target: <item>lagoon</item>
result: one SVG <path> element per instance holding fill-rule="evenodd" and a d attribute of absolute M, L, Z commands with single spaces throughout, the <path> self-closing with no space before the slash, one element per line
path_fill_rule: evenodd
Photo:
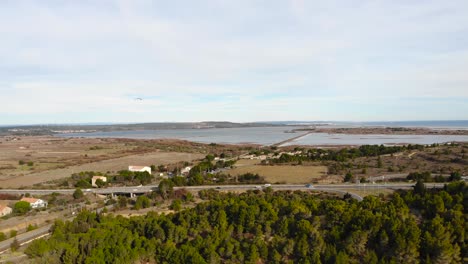
<path fill-rule="evenodd" d="M 299 136 L 306 132 L 286 133 L 297 127 L 285 126 L 280 127 L 258 127 L 236 128 L 185 129 L 150 130 L 128 131 L 97 132 L 87 133 L 76 133 L 58 134 L 55 136 L 66 137 L 112 138 L 151 139 L 177 139 L 203 143 L 236 144 L 248 144 L 271 145 L 279 143 Z M 281 146 L 297 145 L 334 146 L 340 145 L 391 144 L 423 144 L 442 143 L 455 141 L 462 142 L 468 142 L 468 136 L 464 135 L 367 135 L 345 134 L 311 133 L 285 143 Z"/>

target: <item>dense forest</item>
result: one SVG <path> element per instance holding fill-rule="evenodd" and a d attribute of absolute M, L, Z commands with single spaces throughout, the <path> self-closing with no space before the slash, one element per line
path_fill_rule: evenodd
<path fill-rule="evenodd" d="M 83 212 L 72 222 L 57 221 L 48 240 L 40 239 L 32 242 L 25 253 L 39 263 L 254 263 L 461 263 L 467 257 L 466 214 L 468 189 L 464 182 L 449 183 L 443 190 L 424 189 L 424 185 L 416 185 L 413 191 L 400 191 L 387 198 L 368 196 L 361 203 L 354 200 L 320 196 L 309 192 L 274 192 L 268 188 L 263 191 L 250 191 L 242 194 L 220 193 L 214 190 L 204 192 L 200 197 L 208 200 L 191 208 L 173 214 L 163 215 L 151 212 L 144 216 L 126 218 L 119 216 Z"/>

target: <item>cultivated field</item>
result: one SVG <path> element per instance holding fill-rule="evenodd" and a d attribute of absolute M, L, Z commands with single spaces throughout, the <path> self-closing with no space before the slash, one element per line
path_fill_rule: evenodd
<path fill-rule="evenodd" d="M 309 183 L 321 180 L 327 176 L 327 167 L 323 166 L 303 166 L 281 165 L 274 166 L 254 165 L 250 165 L 240 162 L 236 168 L 232 169 L 227 172 L 232 175 L 238 175 L 247 173 L 251 173 L 258 174 L 263 177 L 264 177 L 265 181 L 272 183 L 288 183 L 292 184 L 301 183 Z"/>

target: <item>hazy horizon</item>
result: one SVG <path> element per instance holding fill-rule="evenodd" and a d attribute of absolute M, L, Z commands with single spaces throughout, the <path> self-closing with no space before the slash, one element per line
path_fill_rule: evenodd
<path fill-rule="evenodd" d="M 109 122 L 113 123 L 178 122 L 210 120 L 230 120 L 234 122 L 252 122 L 258 120 L 346 120 L 359 122 L 389 120 L 468 120 L 468 2 L 463 0 L 414 2 L 404 1 L 270 1 L 266 2 L 236 1 L 159 2 L 155 1 L 25 1 L 0 2 L 0 124 L 44 124 Z"/>
<path fill-rule="evenodd" d="M 455 123 L 460 122 L 468 124 L 468 120 L 390 120 L 360 121 L 327 120 L 264 120 L 244 122 L 235 122 L 227 120 L 205 120 L 201 121 L 178 121 L 138 122 L 91 122 L 75 123 L 72 122 L 68 123 L 39 123 L 17 124 L 1 124 L 0 122 L 0 127 L 27 126 L 55 126 L 68 125 L 72 126 L 77 125 L 87 126 L 98 125 L 131 125 L 144 124 L 175 123 L 173 124 L 182 123 L 192 123 L 215 122 L 242 123 L 264 123 L 277 124 L 298 123 L 296 124 L 305 123 L 315 123 L 356 124 L 366 124 L 381 123 L 385 124 L 398 123 L 407 123 L 411 124 L 422 123 Z"/>

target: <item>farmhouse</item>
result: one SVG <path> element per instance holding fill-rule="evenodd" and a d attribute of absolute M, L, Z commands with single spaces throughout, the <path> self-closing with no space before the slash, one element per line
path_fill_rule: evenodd
<path fill-rule="evenodd" d="M 33 208 L 38 208 L 47 207 L 48 203 L 41 199 L 39 199 L 28 197 L 24 197 L 20 200 L 23 201 L 30 203 L 32 209 Z"/>
<path fill-rule="evenodd" d="M 91 182 L 92 182 L 92 186 L 95 187 L 99 187 L 96 183 L 97 180 L 100 180 L 104 182 L 107 182 L 107 178 L 104 176 L 93 176 Z"/>
<path fill-rule="evenodd" d="M 12 213 L 12 208 L 8 207 L 9 206 L 0 205 L 0 217 L 3 217 L 4 216 Z"/>
<path fill-rule="evenodd" d="M 129 166 L 128 169 L 129 171 L 138 172 L 142 172 L 146 171 L 151 174 L 151 168 L 147 166 Z"/>

